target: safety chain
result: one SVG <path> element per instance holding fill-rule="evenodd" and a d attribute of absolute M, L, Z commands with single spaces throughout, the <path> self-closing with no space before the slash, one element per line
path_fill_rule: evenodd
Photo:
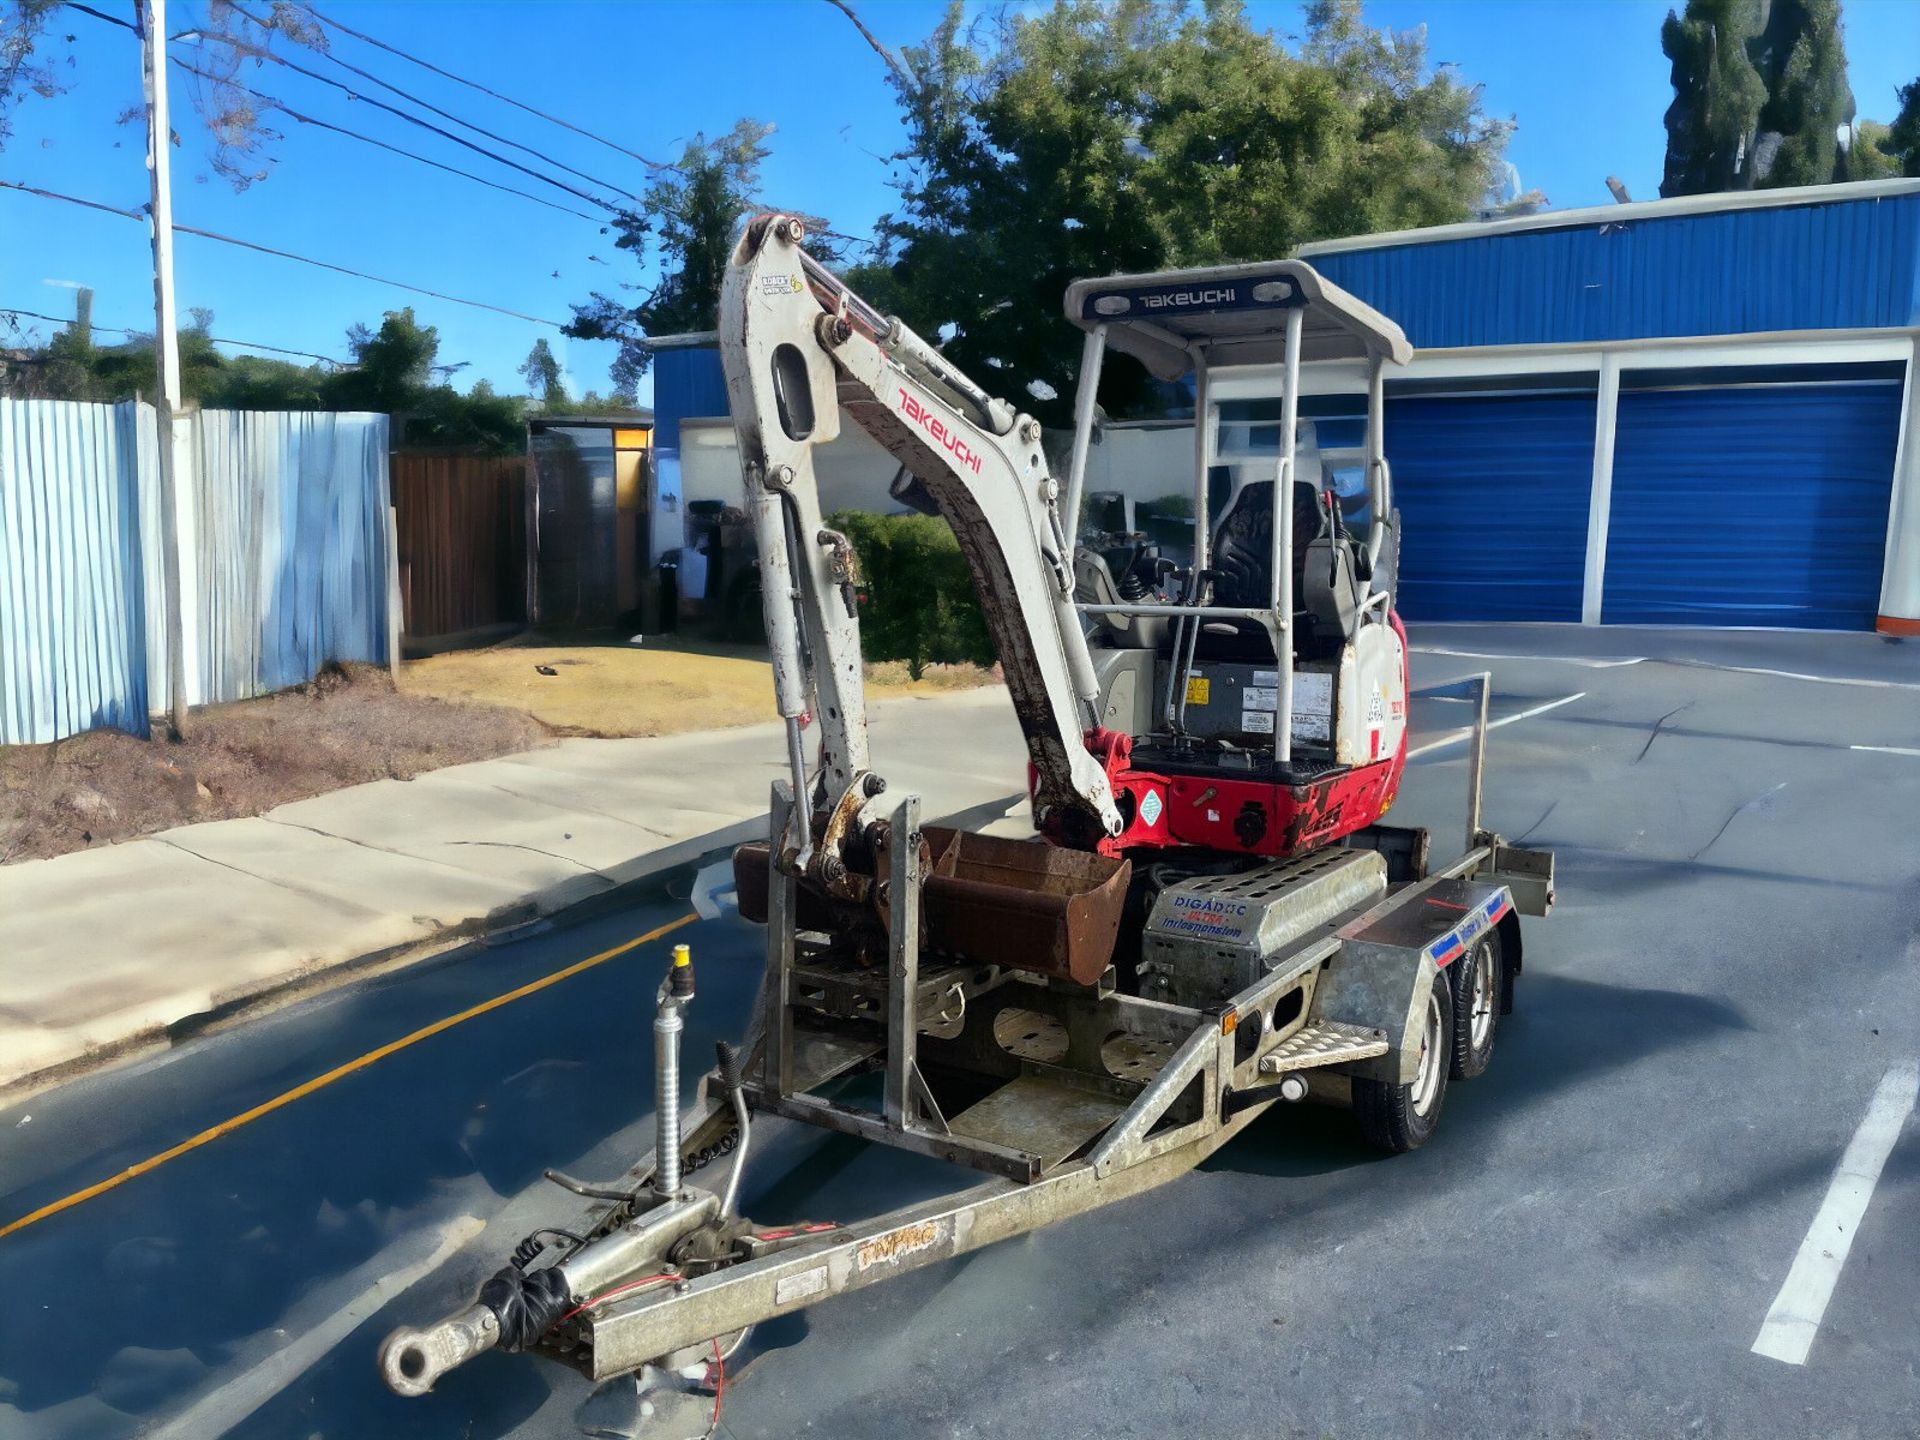
<path fill-rule="evenodd" d="M 683 1151 L 682 1164 L 683 1175 L 695 1172 L 719 1158 L 732 1152 L 737 1148 L 739 1140 L 739 1130 L 737 1123 L 712 1144 L 690 1153 Z"/>

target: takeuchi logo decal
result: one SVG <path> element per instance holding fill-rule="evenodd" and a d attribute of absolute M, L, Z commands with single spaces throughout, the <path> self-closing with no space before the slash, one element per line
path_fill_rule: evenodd
<path fill-rule="evenodd" d="M 1222 305 L 1235 303 L 1237 293 L 1233 287 L 1210 287 L 1197 290 L 1182 290 L 1174 292 L 1157 294 L 1149 293 L 1141 297 L 1142 307 L 1148 309 Z"/>
<path fill-rule="evenodd" d="M 974 453 L 959 434 L 948 429 L 942 418 L 923 405 L 907 391 L 900 389 L 900 407 L 903 414 L 925 431 L 938 443 L 975 474 L 982 473 L 983 458 Z"/>

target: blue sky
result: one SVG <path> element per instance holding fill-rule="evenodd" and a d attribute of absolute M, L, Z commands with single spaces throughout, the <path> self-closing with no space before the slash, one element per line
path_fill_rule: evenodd
<path fill-rule="evenodd" d="M 881 62 L 826 0 L 708 0 L 704 3 L 474 0 L 332 1 L 318 8 L 349 25 L 658 159 L 673 159 L 694 132 L 720 133 L 745 114 L 776 125 L 765 175 L 767 199 L 831 217 L 836 229 L 864 234 L 893 201 L 885 162 L 903 136 Z M 206 170 L 207 141 L 188 103 L 191 78 L 176 72 L 176 220 L 537 316 L 566 320 L 569 302 L 639 277 L 595 225 L 288 121 L 267 180 L 237 194 Z M 1607 202 L 1605 176 L 1619 174 L 1637 199 L 1657 196 L 1669 86 L 1658 40 L 1663 0 L 1377 0 L 1366 7 L 1370 22 L 1400 30 L 1425 24 L 1433 57 L 1483 85 L 1486 111 L 1520 122 L 1509 153 L 1525 185 L 1543 190 L 1556 209 Z M 408 303 L 442 334 L 441 361 L 469 361 L 457 384 L 483 376 L 505 391 L 521 389 L 515 370 L 536 338 L 554 330 L 184 236 L 176 257 L 180 305 L 212 308 L 216 333 L 343 357 L 345 327 Z M 128 207 L 146 200 L 141 129 L 116 121 L 140 100 L 137 46 L 129 33 L 67 11 L 54 28 L 75 35 L 68 92 L 20 106 L 0 177 Z M 91 284 L 99 324 L 151 328 L 151 279 L 144 231 L 137 223 L 0 191 L 0 305 L 64 315 L 72 298 L 56 281 Z M 430 101 L 601 179 L 638 192 L 647 173 L 636 161 L 341 36 L 336 53 Z M 1850 77 L 1863 118 L 1891 119 L 1895 88 L 1920 73 L 1920 5 L 1908 0 L 1845 0 Z M 313 81 L 269 65 L 242 78 L 305 112 L 461 166 L 541 188 Z M 896 47 L 925 37 L 944 9 L 938 0 L 865 0 L 856 7 L 883 40 Z M 612 346 L 566 341 L 564 359 L 576 389 L 604 388 Z M 1253 19 L 1285 36 L 1299 30 L 1299 5 L 1254 0 Z M 190 28 L 201 5 L 172 0 L 169 29 Z M 96 8 L 126 14 L 126 0 L 95 0 Z"/>

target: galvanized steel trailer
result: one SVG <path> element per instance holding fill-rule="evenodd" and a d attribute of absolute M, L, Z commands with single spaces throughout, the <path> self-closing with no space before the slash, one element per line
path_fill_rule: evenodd
<path fill-rule="evenodd" d="M 1544 915 L 1552 903 L 1552 854 L 1511 846 L 1479 824 L 1489 678 L 1474 676 L 1463 855 L 1430 872 L 1426 833 L 1380 823 L 1405 774 L 1409 693 L 1405 635 L 1395 612 L 1399 523 L 1382 443 L 1384 371 L 1412 354 L 1400 329 L 1296 260 L 1075 282 L 1067 315 L 1088 333 L 1067 487 L 1052 478 L 1038 422 L 983 391 L 898 320 L 877 313 L 803 250 L 800 220 L 766 215 L 746 225 L 723 286 L 720 332 L 791 774 L 774 788 L 768 841 L 735 852 L 742 913 L 767 924 L 767 963 L 755 1016 L 739 1052 L 724 1044 L 690 1111 L 680 1103 L 680 1040 L 696 981 L 685 946 L 660 988 L 655 1018 L 655 1152 L 612 1184 L 549 1176 L 595 1204 L 570 1227 L 531 1234 L 470 1306 L 430 1327 L 395 1331 L 380 1353 L 385 1380 L 410 1395 L 486 1349 L 534 1350 L 599 1378 L 725 1359 L 752 1324 L 1132 1195 L 1177 1177 L 1276 1103 L 1318 1098 L 1348 1104 L 1365 1138 L 1389 1152 L 1416 1148 L 1435 1131 L 1448 1083 L 1484 1071 L 1522 963 L 1518 913 Z M 895 798 L 869 762 L 855 553 L 822 518 L 814 455 L 847 415 L 896 455 L 960 544 L 1027 744 L 1036 839 L 923 827 L 917 797 Z M 1193 373 L 1196 412 L 1191 553 L 1178 559 L 1145 534 L 1078 533 L 1102 355 L 1110 345 L 1168 381 Z M 856 1223 L 754 1221 L 737 1213 L 741 1174 L 758 1124 L 777 1117 L 947 1161 L 991 1177 L 976 1188 Z M 1365 373 L 1368 441 L 1353 476 L 1299 474 L 1301 364 L 1321 360 Z M 1221 448 L 1230 404 L 1247 444 Z M 724 1160 L 723 1183 L 693 1184 L 690 1173 Z M 1272 455 L 1250 443 L 1277 410 Z M 1209 514 L 1216 479 L 1227 483 L 1217 523 Z"/>
<path fill-rule="evenodd" d="M 773 878 L 768 896 L 767 969 L 742 1053 L 706 1074 L 686 1114 L 677 1105 L 679 1015 L 692 996 L 676 997 L 670 971 L 657 1020 L 660 1144 L 617 1181 L 592 1186 L 550 1171 L 553 1181 L 597 1201 L 566 1228 L 585 1242 L 503 1272 L 475 1304 L 427 1329 L 400 1328 L 382 1346 L 381 1372 L 396 1392 L 421 1395 L 452 1367 L 492 1348 L 531 1349 L 599 1379 L 729 1354 L 750 1326 L 1135 1195 L 1180 1177 L 1276 1104 L 1312 1098 L 1353 1105 L 1370 1138 L 1387 1149 L 1410 1149 L 1432 1134 L 1448 1082 L 1484 1070 L 1498 1013 L 1511 1010 L 1522 958 L 1518 914 L 1546 915 L 1554 899 L 1552 852 L 1510 846 L 1478 822 L 1488 677 L 1473 675 L 1475 726 L 1468 738 L 1466 851 L 1427 872 L 1424 832 L 1380 828 L 1350 846 L 1231 877 L 1242 896 L 1264 884 L 1260 914 L 1298 921 L 1243 988 L 1213 1004 L 1160 1002 L 994 968 L 925 959 L 916 884 L 918 797 L 905 797 L 892 830 L 892 952 L 884 969 L 818 965 L 790 877 Z M 853 1223 L 750 1221 L 731 1213 L 752 1126 L 774 1115 L 988 1172 L 985 1183 Z M 1376 867 L 1393 872 L 1376 899 L 1323 916 L 1312 906 L 1343 869 Z M 886 1077 L 879 1109 L 833 1094 L 848 1078 L 878 1070 Z M 933 1100 L 928 1074 L 947 1095 L 968 1075 L 987 1095 L 949 1118 Z M 712 1188 L 686 1180 L 689 1169 L 726 1164 L 726 1181 Z M 783 835 L 789 798 L 777 784 L 770 834 Z M 677 1175 L 658 1174 L 659 1154 L 675 1156 Z"/>

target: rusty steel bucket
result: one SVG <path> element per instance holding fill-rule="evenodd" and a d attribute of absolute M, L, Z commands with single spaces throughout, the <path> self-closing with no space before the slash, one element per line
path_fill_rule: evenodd
<path fill-rule="evenodd" d="M 1013 840 L 928 825 L 922 829 L 931 858 L 922 894 L 923 951 L 971 964 L 998 965 L 1093 985 L 1111 962 L 1130 878 L 1130 862 L 1034 841 Z M 755 841 L 737 848 L 733 860 L 742 917 L 764 924 L 767 912 L 769 846 Z M 802 889 L 797 920 L 803 928 L 831 929 L 825 902 Z"/>

